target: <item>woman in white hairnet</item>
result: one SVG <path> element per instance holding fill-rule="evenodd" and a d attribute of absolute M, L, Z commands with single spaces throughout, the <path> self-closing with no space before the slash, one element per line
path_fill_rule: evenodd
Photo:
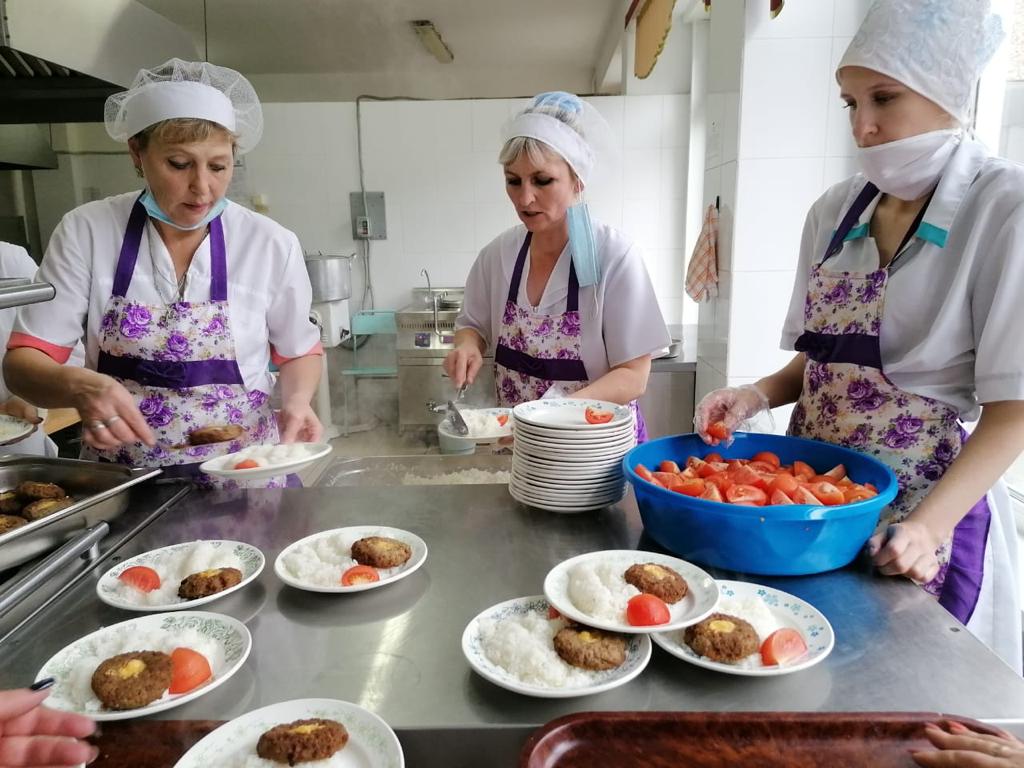
<path fill-rule="evenodd" d="M 505 231 L 481 250 L 466 283 L 463 311 L 456 323 L 455 348 L 445 360 L 445 369 L 457 388 L 473 382 L 481 366 L 483 353 L 490 347 L 495 351 L 497 400 L 505 407 L 540 398 L 553 389 L 559 393 L 631 405 L 637 412 L 637 440 L 646 440 L 646 430 L 635 401 L 645 390 L 653 353 L 671 342 L 639 249 L 624 233 L 592 220 L 582 196 L 596 164 L 594 146 L 608 127 L 594 108 L 571 93 L 542 93 L 506 126 L 499 161 L 504 167 L 506 191 L 522 224 Z"/>
<path fill-rule="evenodd" d="M 882 574 L 904 576 L 918 583 L 1019 673 L 1021 666 L 1021 618 L 1017 585 L 1016 537 L 1010 498 L 1000 477 L 1024 447 L 1024 318 L 1019 311 L 1024 279 L 1024 169 L 992 155 L 969 134 L 976 83 L 1002 35 L 999 19 L 989 13 L 988 0 L 948 0 L 942 4 L 902 0 L 877 0 L 837 67 L 836 77 L 849 114 L 862 172 L 830 189 L 813 205 L 805 224 L 797 276 L 781 346 L 798 352 L 788 365 L 751 386 L 713 391 L 697 406 L 696 427 L 709 443 L 708 426 L 723 420 L 728 431 L 765 409 L 795 402 L 789 432 L 850 447 L 884 460 L 899 477 L 899 493 L 866 546 Z M 981 418 L 969 440 L 959 421 L 976 419 Z"/>
<path fill-rule="evenodd" d="M 196 472 L 204 458 L 253 444 L 319 440 L 322 428 L 309 404 L 319 380 L 322 351 L 317 330 L 309 321 L 311 290 L 297 236 L 268 219 L 226 199 L 236 153 L 252 150 L 262 134 L 262 113 L 256 94 L 244 76 L 227 68 L 173 59 L 153 70 L 141 70 L 131 88 L 108 99 L 104 116 L 109 135 L 125 142 L 146 189 L 86 204 L 66 214 L 54 233 L 41 265 L 40 277 L 57 287 L 54 301 L 22 308 L 3 367 L 10 389 L 41 407 L 76 406 L 85 422 L 83 457 L 129 464 L 164 466 L 165 472 L 210 482 Z M 275 417 L 268 401 L 274 382 L 268 367 L 273 360 L 280 368 L 281 410 Z M 85 339 L 85 368 L 63 365 L 79 339 Z M 238 433 L 229 443 L 197 445 L 193 443 Z"/>

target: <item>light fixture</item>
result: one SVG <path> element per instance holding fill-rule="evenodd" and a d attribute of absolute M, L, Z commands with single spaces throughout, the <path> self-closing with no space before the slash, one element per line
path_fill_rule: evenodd
<path fill-rule="evenodd" d="M 427 51 L 441 63 L 451 63 L 454 58 L 453 54 L 441 37 L 433 23 L 428 20 L 415 20 L 410 22 L 420 41 Z"/>

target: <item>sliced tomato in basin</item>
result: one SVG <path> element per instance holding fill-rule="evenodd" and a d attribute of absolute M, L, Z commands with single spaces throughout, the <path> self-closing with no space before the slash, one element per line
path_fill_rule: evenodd
<path fill-rule="evenodd" d="M 762 506 L 766 504 L 768 499 L 766 493 L 761 489 L 755 486 L 737 483 L 731 486 L 725 493 L 725 497 L 729 502 L 736 503 L 751 504 L 757 506 Z"/>

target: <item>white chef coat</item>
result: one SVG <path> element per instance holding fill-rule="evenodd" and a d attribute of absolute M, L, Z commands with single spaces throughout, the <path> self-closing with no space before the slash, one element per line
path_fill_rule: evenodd
<path fill-rule="evenodd" d="M 974 421 L 980 414 L 980 403 L 1024 398 L 1024 314 L 1020 310 L 1024 287 L 1024 167 L 990 155 L 982 143 L 966 138 L 954 153 L 909 245 L 890 266 L 882 314 L 880 341 L 882 370 L 898 388 L 947 403 L 958 410 L 962 420 Z M 1017 538 L 1012 502 L 1002 479 L 985 496 L 992 516 L 985 552 L 984 575 L 978 602 L 967 627 L 1018 673 L 1023 669 Z M 806 220 L 794 289 L 781 341 L 782 348 L 792 350 L 804 326 L 804 308 L 811 266 L 820 262 L 836 229 L 867 181 L 861 174 L 833 186 L 814 204 Z M 868 229 L 878 198 L 862 214 L 840 253 L 824 262 L 826 272 L 868 272 L 879 268 L 879 253 Z"/>
<path fill-rule="evenodd" d="M 963 420 L 974 421 L 979 417 L 979 403 L 1024 399 L 1024 316 L 1020 309 L 1024 288 L 1024 167 L 991 155 L 977 140 L 965 139 L 955 152 L 906 251 L 894 262 L 885 294 L 880 339 L 883 372 L 901 389 L 945 402 L 957 409 Z M 859 174 L 830 188 L 812 207 L 805 224 L 793 294 L 782 336 L 781 347 L 791 351 L 804 326 L 804 306 L 810 268 L 820 261 L 838 225 L 867 180 Z M 864 211 L 841 253 L 825 262 L 826 272 L 877 270 L 879 258 L 874 239 L 868 235 L 868 226 L 878 199 Z"/>
<path fill-rule="evenodd" d="M 31 278 L 36 274 L 37 266 L 24 248 L 10 243 L 0 242 L 0 278 Z M 0 446 L 0 454 L 9 453 L 25 454 L 41 456 L 57 456 L 57 446 L 48 438 L 40 425 L 38 429 L 25 439 L 7 446 Z M 0 310 L 0 343 L 5 347 L 16 320 L 18 308 L 13 307 Z M 12 397 L 0 373 L 0 404 Z M 45 416 L 45 411 L 40 411 L 40 417 Z"/>
<path fill-rule="evenodd" d="M 593 228 L 602 271 L 601 281 L 595 286 L 580 287 L 579 306 L 582 329 L 581 352 L 589 380 L 597 380 L 615 366 L 668 347 L 670 338 L 639 247 L 624 234 L 611 227 L 594 221 Z M 518 225 L 507 230 L 482 249 L 468 276 L 462 312 L 456 322 L 456 329 L 471 328 L 480 334 L 492 352 L 501 327 L 502 318 L 517 257 L 526 235 L 525 225 Z M 539 314 L 563 314 L 566 310 L 571 254 L 568 244 L 563 250 L 549 278 L 538 306 L 532 308 L 527 295 L 530 257 L 526 261 L 517 303 Z"/>
<path fill-rule="evenodd" d="M 309 320 L 311 288 L 297 236 L 270 219 L 229 201 L 222 215 L 227 264 L 229 320 L 236 347 L 237 362 L 247 389 L 271 392 L 274 383 L 268 364 L 322 352 L 318 330 Z M 96 370 L 103 310 L 111 296 L 115 271 L 131 208 L 139 193 L 131 192 L 82 205 L 65 215 L 52 236 L 38 276 L 57 287 L 54 301 L 22 308 L 10 345 L 36 347 L 63 364 L 79 339 L 85 338 L 85 367 Z M 177 280 L 170 254 L 149 218 L 142 238 L 134 273 L 126 298 L 152 305 L 169 304 L 177 299 Z M 210 251 L 208 235 L 198 248 L 188 269 L 184 301 L 205 303 L 210 297 Z"/>

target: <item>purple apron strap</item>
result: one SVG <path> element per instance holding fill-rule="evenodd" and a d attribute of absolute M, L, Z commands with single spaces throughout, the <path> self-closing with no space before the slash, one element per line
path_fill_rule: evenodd
<path fill-rule="evenodd" d="M 518 254 L 511 279 L 507 301 L 517 305 L 525 263 L 533 233 L 528 231 Z M 570 260 L 570 268 L 566 308 L 566 312 L 577 312 L 579 308 L 579 287 L 578 278 L 573 264 Z"/>
<path fill-rule="evenodd" d="M 938 602 L 962 623 L 966 625 L 972 616 L 980 594 L 984 570 L 985 553 L 992 514 L 988 506 L 987 495 L 974 505 L 965 517 L 959 522 L 954 531 L 950 559 Z"/>
<path fill-rule="evenodd" d="M 217 216 L 209 224 L 211 263 L 210 302 L 224 302 L 228 299 L 227 280 L 226 251 L 221 216 Z"/>
<path fill-rule="evenodd" d="M 124 298 L 130 285 L 136 264 L 147 215 L 145 209 L 139 201 L 141 194 L 133 206 L 123 240 L 115 273 L 112 294 L 117 297 Z M 210 293 L 210 301 L 227 301 L 227 278 L 226 251 L 221 216 L 210 221 L 211 276 Z"/>
<path fill-rule="evenodd" d="M 141 193 L 133 205 L 122 243 L 113 283 L 112 295 L 122 298 L 126 296 L 134 271 L 147 215 L 145 209 L 139 201 L 141 197 Z"/>
<path fill-rule="evenodd" d="M 859 194 L 844 216 L 839 226 L 835 232 L 823 257 L 821 263 L 838 253 L 842 248 L 842 244 L 846 236 L 853 228 L 866 208 L 878 194 L 879 189 L 869 181 Z"/>
<path fill-rule="evenodd" d="M 992 515 L 985 494 L 971 509 L 955 528 L 949 562 L 938 602 L 966 626 L 972 616 L 980 594 L 983 579 L 985 555 Z M 966 442 L 969 434 L 961 427 L 961 441 Z"/>
<path fill-rule="evenodd" d="M 518 295 L 525 266 L 525 261 L 529 250 L 529 246 L 532 239 L 532 232 L 528 231 L 518 254 L 511 279 L 507 301 L 516 304 L 518 301 Z"/>

